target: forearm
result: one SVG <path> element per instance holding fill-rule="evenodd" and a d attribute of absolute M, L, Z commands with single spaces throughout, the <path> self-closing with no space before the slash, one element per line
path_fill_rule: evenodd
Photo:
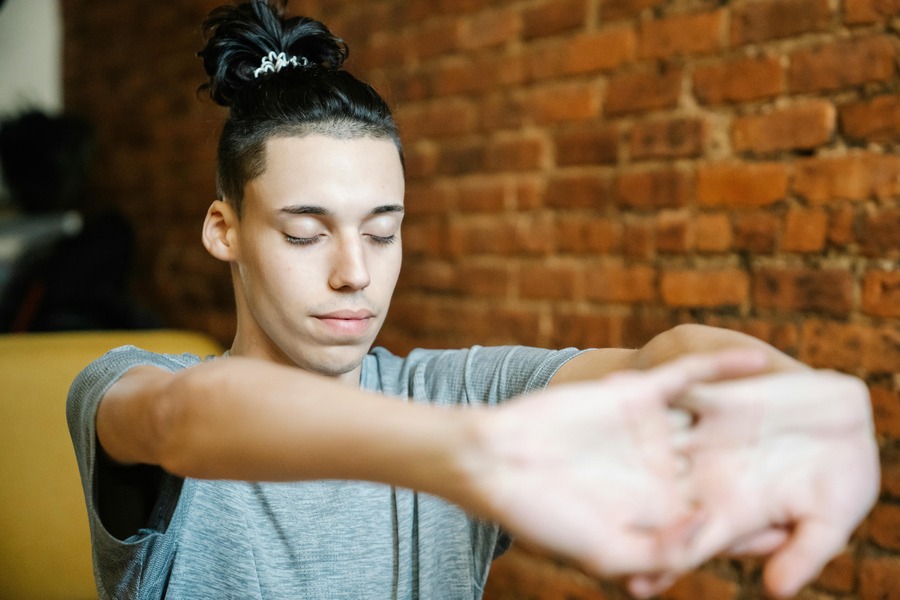
<path fill-rule="evenodd" d="M 296 369 L 248 359 L 232 358 L 208 363 L 172 374 L 161 387 L 146 386 L 155 397 L 142 404 L 154 406 L 149 429 L 156 437 L 142 444 L 125 439 L 116 432 L 134 430 L 128 423 L 128 411 L 115 411 L 116 396 L 103 400 L 98 418 L 98 436 L 111 455 L 122 462 L 153 462 L 178 475 L 200 478 L 277 481 L 323 479 L 350 479 L 375 481 L 414 488 L 465 503 L 467 479 L 464 467 L 473 444 L 472 410 L 409 404 L 400 399 L 384 397 Z M 144 378 L 159 377 L 158 373 L 144 374 Z"/>

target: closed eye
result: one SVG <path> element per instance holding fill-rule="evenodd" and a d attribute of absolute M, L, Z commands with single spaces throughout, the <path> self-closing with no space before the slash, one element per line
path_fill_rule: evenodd
<path fill-rule="evenodd" d="M 300 246 L 310 245 L 314 244 L 320 241 L 321 235 L 310 237 L 297 237 L 284 234 L 284 237 L 287 242 L 293 245 L 302 245 Z"/>
<path fill-rule="evenodd" d="M 388 245 L 392 244 L 396 241 L 397 237 L 396 235 L 384 236 L 380 236 L 368 234 L 369 239 L 374 243 L 381 245 Z"/>

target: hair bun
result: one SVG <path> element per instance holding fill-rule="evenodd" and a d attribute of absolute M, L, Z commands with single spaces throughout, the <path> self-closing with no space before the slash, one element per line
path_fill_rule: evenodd
<path fill-rule="evenodd" d="M 308 66 L 291 68 L 315 68 L 329 70 L 340 69 L 349 53 L 343 40 L 335 37 L 322 22 L 303 17 L 284 18 L 280 10 L 271 6 L 267 0 L 253 0 L 236 6 L 224 6 L 214 9 L 203 24 L 207 41 L 205 47 L 198 54 L 203 60 L 204 69 L 210 80 L 200 87 L 208 90 L 213 101 L 230 108 L 234 96 L 241 90 L 258 80 L 255 74 L 270 53 L 283 53 L 288 57 L 296 57 L 299 62 Z M 269 71 L 259 78 L 264 79 L 274 75 Z"/>

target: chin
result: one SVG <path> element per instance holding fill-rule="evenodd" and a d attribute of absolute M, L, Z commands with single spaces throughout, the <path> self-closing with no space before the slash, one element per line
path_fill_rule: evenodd
<path fill-rule="evenodd" d="M 306 370 L 330 377 L 340 377 L 355 370 L 360 366 L 365 355 L 365 352 L 353 352 L 352 356 L 344 349 L 339 356 L 328 356 L 327 354 L 318 356 L 308 356 L 296 363 L 300 367 Z"/>

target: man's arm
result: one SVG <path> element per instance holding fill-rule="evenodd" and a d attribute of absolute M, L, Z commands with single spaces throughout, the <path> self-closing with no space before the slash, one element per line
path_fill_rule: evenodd
<path fill-rule="evenodd" d="M 153 463 L 174 474 L 196 478 L 278 481 L 322 479 L 352 479 L 387 482 L 451 497 L 460 495 L 448 485 L 467 480 L 460 470 L 468 458 L 457 454 L 461 448 L 473 448 L 472 414 L 476 411 L 448 410 L 430 406 L 409 404 L 297 369 L 249 358 L 234 357 L 204 363 L 175 373 L 149 366 L 132 368 L 109 389 L 100 402 L 96 418 L 98 440 L 108 456 L 120 464 Z"/>
<path fill-rule="evenodd" d="M 665 407 L 693 384 L 758 371 L 765 363 L 759 353 L 725 353 L 713 356 L 693 356 L 644 372 L 537 392 L 497 408 L 453 408 L 409 403 L 367 392 L 301 370 L 245 358 L 221 359 L 172 373 L 152 367 L 134 367 L 106 393 L 98 408 L 97 431 L 101 446 L 117 463 L 154 463 L 175 474 L 192 477 L 259 480 L 357 479 L 387 483 L 438 495 L 480 516 L 497 522 L 519 538 L 576 562 L 597 575 L 656 572 L 667 567 L 668 552 L 657 536 L 675 526 L 688 514 L 678 487 Z"/>
<path fill-rule="evenodd" d="M 765 352 L 769 359 L 769 369 L 773 371 L 805 370 L 804 365 L 757 338 L 732 330 L 694 324 L 683 324 L 675 327 L 656 336 L 640 349 L 599 349 L 583 353 L 575 357 L 559 369 L 551 381 L 552 385 L 599 378 L 618 371 L 635 369 L 642 370 L 663 364 L 689 354 L 714 352 L 737 349 L 755 349 Z"/>

